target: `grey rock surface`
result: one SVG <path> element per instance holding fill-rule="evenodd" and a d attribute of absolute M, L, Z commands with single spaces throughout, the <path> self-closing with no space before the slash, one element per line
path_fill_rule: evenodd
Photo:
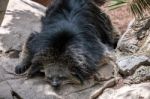
<path fill-rule="evenodd" d="M 127 56 L 120 57 L 117 59 L 117 63 L 119 68 L 120 73 L 127 76 L 128 75 L 132 75 L 136 69 L 142 65 L 150 65 L 150 57 L 148 57 L 145 55 L 131 55 Z"/>
<path fill-rule="evenodd" d="M 148 16 L 143 19 L 139 20 L 136 19 L 132 20 L 128 27 L 127 31 L 123 34 L 119 41 L 118 46 L 117 44 L 116 55 L 117 59 L 116 60 L 116 64 L 118 65 L 119 73 L 125 76 L 127 78 L 124 78 L 120 81 L 118 83 L 115 88 L 110 88 L 106 89 L 103 93 L 98 99 L 150 99 L 150 87 L 149 89 L 150 83 L 150 40 L 150 17 Z M 148 83 L 143 83 L 143 82 L 147 82 Z M 141 84 L 136 84 L 139 83 Z M 128 84 L 130 85 L 125 85 Z"/>
<path fill-rule="evenodd" d="M 30 33 L 35 32 L 36 30 L 36 32 L 40 31 L 41 24 L 40 23 L 40 17 L 44 15 L 45 7 L 42 6 L 38 4 L 34 3 L 29 0 L 10 0 L 8 5 L 6 13 L 2 25 L 1 23 L 0 32 L 0 50 L 4 52 L 7 52 L 13 50 L 21 50 L 21 47 L 23 43 Z"/>
<path fill-rule="evenodd" d="M 112 89 L 110 88 L 105 90 L 104 93 L 97 99 L 150 99 L 150 83 L 144 83 L 140 84 L 130 85 L 132 86 L 128 85 L 126 85 L 122 87 L 115 90 L 116 89 Z"/>
<path fill-rule="evenodd" d="M 100 84 L 92 79 L 84 83 L 84 85 L 63 85 L 60 90 L 55 92 L 51 86 L 47 83 L 44 81 L 44 77 L 37 77 L 30 79 L 25 78 L 27 77 L 22 76 L 18 76 L 14 74 L 14 70 L 15 66 L 19 61 L 18 59 L 14 59 L 6 57 L 2 56 L 4 57 L 0 57 L 0 88 L 1 86 L 0 93 L 0 97 L 4 97 L 6 99 L 12 99 L 11 90 L 15 91 L 18 94 L 24 99 L 82 99 L 90 99 L 91 93 L 101 87 L 105 81 L 102 81 Z M 108 66 L 108 67 L 104 69 L 104 68 L 100 71 L 99 72 L 103 74 L 103 78 L 109 79 L 113 76 L 112 72 L 114 72 L 109 70 L 113 70 L 112 68 L 110 69 L 110 66 Z M 104 72 L 105 69 L 106 75 Z"/>
<path fill-rule="evenodd" d="M 150 81 L 150 66 L 142 66 L 138 68 L 133 75 L 129 76 L 127 79 L 129 82 L 126 83 L 140 83 L 146 81 Z"/>
<path fill-rule="evenodd" d="M 117 46 L 117 63 L 120 71 L 119 72 L 124 75 L 130 75 L 134 73 L 136 69 L 140 67 L 141 65 L 145 65 L 150 66 L 150 17 L 148 16 L 147 16 L 143 19 L 135 19 L 131 21 L 126 32 L 121 37 Z"/>
<path fill-rule="evenodd" d="M 130 22 L 128 27 L 126 31 L 122 36 L 119 41 L 117 47 L 118 52 L 116 52 L 122 55 L 131 55 L 139 53 L 143 53 L 144 54 L 143 52 L 147 53 L 146 52 L 148 53 L 146 54 L 150 56 L 149 52 L 150 50 L 150 24 L 149 26 L 150 22 L 150 16 L 146 16 L 145 19 L 136 19 L 135 21 L 135 19 Z"/>

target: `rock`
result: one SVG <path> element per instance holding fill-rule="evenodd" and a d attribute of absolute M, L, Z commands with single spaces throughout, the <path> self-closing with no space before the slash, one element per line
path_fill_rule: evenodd
<path fill-rule="evenodd" d="M 6 52 L 10 50 L 16 50 L 21 51 L 21 47 L 24 41 L 25 41 L 29 34 L 36 31 L 36 32 L 40 31 L 41 24 L 40 23 L 40 17 L 44 15 L 45 7 L 44 7 L 40 5 L 30 1 L 31 0 L 9 0 L 9 2 L 6 13 L 5 17 L 2 24 L 1 23 L 0 32 L 0 50 L 3 50 L 1 51 Z"/>
<path fill-rule="evenodd" d="M 22 76 L 16 76 L 14 73 L 14 68 L 19 61 L 18 59 L 9 58 L 2 56 L 4 57 L 0 57 L 0 92 L 4 92 L 6 94 L 0 93 L 0 96 L 3 96 L 4 98 L 9 97 L 9 99 L 12 99 L 12 97 L 10 93 L 11 90 L 13 90 L 16 92 L 24 99 L 28 98 L 29 99 L 89 99 L 91 95 L 93 92 L 94 91 L 102 87 L 105 82 L 106 81 L 101 81 L 100 85 L 97 81 L 96 84 L 92 79 L 85 82 L 84 85 L 63 85 L 58 91 L 54 91 L 49 84 L 44 81 L 44 77 L 36 77 L 32 79 L 27 79 L 26 77 Z M 106 78 L 106 79 L 112 76 L 113 74 L 109 73 L 112 75 L 106 75 L 109 77 L 104 77 L 102 78 Z M 104 73 L 103 77 L 105 75 Z M 101 72 L 100 70 L 99 72 Z M 108 72 L 110 72 L 109 70 Z"/>
<path fill-rule="evenodd" d="M 110 88 L 111 89 L 106 89 L 104 92 L 98 99 L 150 99 L 150 83 L 143 83 L 141 84 L 133 85 L 129 86 L 131 85 L 125 85 L 125 86 L 118 89 L 114 89 Z"/>
<path fill-rule="evenodd" d="M 120 57 L 117 59 L 118 69 L 119 67 L 119 72 L 125 76 L 133 74 L 136 69 L 142 65 L 150 65 L 150 58 L 144 55 L 129 55 L 131 56 L 126 56 Z"/>
<path fill-rule="evenodd" d="M 150 51 L 150 25 L 149 27 L 150 21 L 150 17 L 148 16 L 149 17 L 145 17 L 145 19 L 140 19 L 142 20 L 136 19 L 138 20 L 132 20 L 128 27 L 127 31 L 126 31 L 120 39 L 117 47 L 118 52 L 116 53 L 120 53 L 122 55 L 131 55 L 137 53 L 135 54 L 140 53 L 147 52 L 148 55 L 150 55 L 149 53 Z"/>
<path fill-rule="evenodd" d="M 133 74 L 136 69 L 142 65 L 145 65 L 150 66 L 150 16 L 145 16 L 145 18 L 141 19 L 134 19 L 130 22 L 128 27 L 126 31 L 122 36 L 119 41 L 117 46 L 117 50 L 116 54 L 117 58 L 117 63 L 119 68 L 119 72 L 125 76 Z"/>
<path fill-rule="evenodd" d="M 16 50 L 10 50 L 12 51 L 8 51 L 5 53 L 8 57 L 13 58 L 19 58 L 19 55 L 20 51 Z"/>
<path fill-rule="evenodd" d="M 134 74 L 128 77 L 129 82 L 127 83 L 133 83 L 131 84 L 136 83 L 140 83 L 144 81 L 149 81 L 150 79 L 150 66 L 142 66 L 140 67 L 136 70 Z"/>

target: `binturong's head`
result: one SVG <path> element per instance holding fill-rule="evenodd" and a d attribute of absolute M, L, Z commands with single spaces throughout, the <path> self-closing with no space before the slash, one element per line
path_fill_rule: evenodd
<path fill-rule="evenodd" d="M 77 84 L 81 83 L 75 78 L 77 77 L 72 76 L 72 75 L 67 66 L 61 66 L 60 64 L 56 65 L 57 64 L 52 64 L 44 68 L 45 72 L 46 81 L 50 83 L 51 86 L 55 89 L 57 89 L 62 85 L 70 83 L 77 83 L 75 84 L 79 83 Z"/>

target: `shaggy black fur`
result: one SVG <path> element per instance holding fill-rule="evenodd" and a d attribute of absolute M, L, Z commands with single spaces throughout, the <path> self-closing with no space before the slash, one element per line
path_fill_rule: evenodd
<path fill-rule="evenodd" d="M 61 84 L 60 79 L 62 79 L 59 75 L 65 74 L 67 75 L 63 75 L 63 80 L 70 74 L 65 72 L 69 72 L 76 77 L 82 82 L 85 79 L 89 78 L 92 74 L 96 72 L 98 64 L 103 56 L 105 50 L 104 45 L 106 45 L 113 49 L 115 44 L 113 36 L 113 27 L 110 20 L 106 14 L 98 8 L 95 2 L 96 0 L 53 0 L 52 5 L 47 9 L 46 14 L 42 19 L 42 29 L 40 33 L 32 33 L 25 44 L 22 54 L 22 61 L 16 68 L 16 73 L 19 74 L 24 73 L 30 66 L 29 75 L 31 75 L 38 71 L 44 67 L 46 73 L 45 75 L 50 79 L 53 86 L 57 86 Z M 52 75 L 52 69 L 49 70 L 48 68 L 54 68 L 55 75 Z"/>

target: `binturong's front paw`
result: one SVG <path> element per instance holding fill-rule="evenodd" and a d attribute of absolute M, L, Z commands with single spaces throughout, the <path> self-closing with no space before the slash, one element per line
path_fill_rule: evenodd
<path fill-rule="evenodd" d="M 17 74 L 21 74 L 25 72 L 28 68 L 29 66 L 24 65 L 20 64 L 16 66 L 15 69 L 15 73 Z"/>
<path fill-rule="evenodd" d="M 31 78 L 40 73 L 41 68 L 37 66 L 38 67 L 32 66 L 31 65 L 31 69 L 30 67 L 27 75 L 27 77 Z"/>

